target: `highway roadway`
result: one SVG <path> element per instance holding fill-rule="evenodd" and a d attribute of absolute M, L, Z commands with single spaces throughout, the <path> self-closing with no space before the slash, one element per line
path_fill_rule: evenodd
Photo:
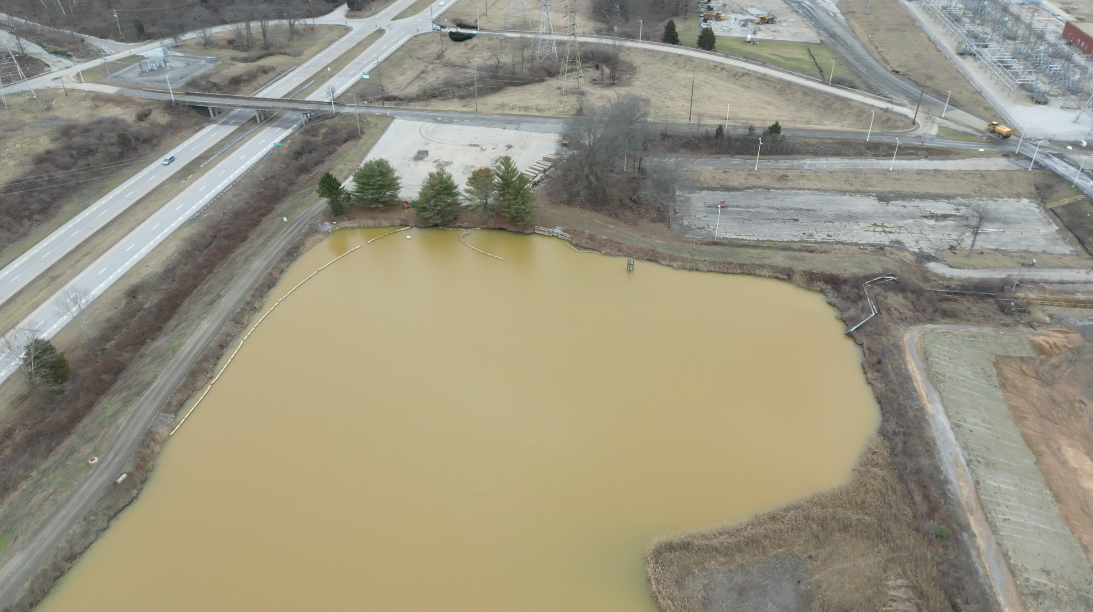
<path fill-rule="evenodd" d="M 92 204 L 19 257 L 0 270 L 0 305 L 7 300 L 78 245 L 195 159 L 200 158 L 254 116 L 250 111 L 234 111 L 207 126 L 163 156 L 175 156 L 176 162 L 165 166 L 159 157 L 134 176 Z M 284 97 L 295 91 L 323 67 L 358 43 L 370 34 L 402 5 L 409 5 L 413 0 L 401 0 L 373 18 L 353 22 L 352 30 L 329 47 L 286 75 L 255 93 L 271 98 Z M 361 62 L 354 62 L 329 82 L 341 88 L 356 81 L 350 77 L 359 74 Z"/>
<path fill-rule="evenodd" d="M 49 339 L 71 320 L 73 313 L 61 307 L 61 295 L 70 290 L 86 292 L 88 302 L 96 298 L 180 226 L 205 207 L 243 175 L 290 133 L 303 124 L 303 114 L 294 111 L 275 119 L 151 216 L 5 335 L 12 338 L 29 334 Z M 238 125 L 250 111 L 232 111 L 240 116 L 234 124 L 210 126 L 171 152 L 178 160 L 166 167 L 157 161 L 67 224 L 8 267 L 0 278 L 0 294 L 9 297 L 114 217 L 190 161 L 201 156 Z M 329 99 L 328 87 L 334 87 L 335 96 L 347 90 L 360 76 L 418 33 L 432 31 L 428 11 L 394 22 L 389 19 L 411 4 L 413 0 L 399 0 L 374 17 L 349 22 L 354 29 L 332 47 L 289 75 L 273 84 L 265 94 L 271 96 L 292 92 L 316 71 L 378 28 L 384 29 L 384 35 L 307 99 L 314 101 Z M 0 352 L 0 384 L 18 368 L 18 355 L 11 351 Z M 445 7 L 439 1 L 432 11 L 438 15 Z"/>

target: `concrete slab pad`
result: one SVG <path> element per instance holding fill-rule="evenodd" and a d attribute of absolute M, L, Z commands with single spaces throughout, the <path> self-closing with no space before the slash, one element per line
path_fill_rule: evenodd
<path fill-rule="evenodd" d="M 430 172 L 443 168 L 452 174 L 461 187 L 473 170 L 485 166 L 493 166 L 505 155 L 511 156 L 521 170 L 528 168 L 547 154 L 555 153 L 561 140 L 557 134 L 471 126 L 448 123 L 428 123 L 401 119 L 393 122 L 365 159 L 386 158 L 400 175 L 402 186 L 400 196 L 406 199 L 416 198 L 422 182 Z"/>
<path fill-rule="evenodd" d="M 735 191 L 694 190 L 681 192 L 677 200 L 678 230 L 690 237 L 734 239 L 850 243 L 877 245 L 902 245 L 919 252 L 934 253 L 952 246 L 970 246 L 973 209 L 986 206 L 989 213 L 976 242 L 976 248 L 1062 254 L 1073 254 L 1075 250 L 1059 236 L 1055 226 L 1038 204 L 1026 199 L 953 198 L 915 199 L 883 199 L 875 195 L 791 190 L 751 190 Z M 718 220 L 718 205 L 723 198 L 725 205 Z"/>

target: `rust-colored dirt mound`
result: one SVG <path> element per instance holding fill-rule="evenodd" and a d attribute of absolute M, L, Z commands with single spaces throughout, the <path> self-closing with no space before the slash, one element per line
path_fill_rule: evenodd
<path fill-rule="evenodd" d="M 1064 520 L 1093 563 L 1093 346 L 1083 341 L 1080 335 L 1064 330 L 1052 330 L 1051 335 L 1032 340 L 1037 358 L 996 356 L 995 364 L 999 382 L 1014 419 L 1058 503 Z"/>

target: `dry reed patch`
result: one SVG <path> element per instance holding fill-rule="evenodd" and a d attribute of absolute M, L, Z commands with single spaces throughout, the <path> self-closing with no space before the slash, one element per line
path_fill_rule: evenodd
<path fill-rule="evenodd" d="M 879 610 L 883 609 L 952 610 L 927 544 L 927 537 L 916 530 L 911 501 L 893 464 L 887 441 L 877 435 L 863 455 L 850 482 L 843 487 L 755 517 L 735 525 L 659 541 L 648 549 L 647 566 L 653 594 L 664 612 L 727 610 L 733 601 L 712 581 L 741 572 L 751 573 L 760 583 L 748 588 L 778 590 L 772 586 L 785 581 L 785 571 L 754 573 L 752 567 L 789 555 L 804 561 L 808 582 L 811 604 L 798 610 Z M 782 567 L 793 568 L 793 562 L 783 562 Z"/>

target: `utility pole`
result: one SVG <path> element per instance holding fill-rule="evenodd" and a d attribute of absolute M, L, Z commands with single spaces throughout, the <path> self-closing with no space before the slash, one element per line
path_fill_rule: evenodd
<path fill-rule="evenodd" d="M 869 127 L 867 134 L 867 137 L 866 142 L 869 142 L 871 134 L 871 128 L 873 124 L 875 117 L 875 111 L 871 111 L 871 119 Z"/>
<path fill-rule="evenodd" d="M 1082 161 L 1078 171 L 1072 184 L 1072 186 L 1076 186 L 1076 182 L 1081 175 L 1081 173 L 1084 167 L 1084 163 L 1088 160 L 1089 156 L 1086 156 Z"/>
<path fill-rule="evenodd" d="M 926 81 L 924 83 L 920 91 L 920 95 L 917 102 L 915 111 L 914 116 L 912 119 L 912 126 L 916 124 L 917 116 L 921 103 L 922 98 L 924 94 L 924 90 Z"/>
<path fill-rule="evenodd" d="M 1044 141 L 1040 140 L 1037 144 L 1034 154 L 1030 163 L 1029 171 L 1031 171 L 1032 170 L 1038 153 L 1038 148 L 1039 150 L 1040 146 Z"/>
<path fill-rule="evenodd" d="M 639 20 L 639 41 L 643 40 L 642 39 L 643 20 Z"/>
<path fill-rule="evenodd" d="M 359 139 L 362 136 L 359 119 L 359 113 L 357 101 L 357 96 L 354 92 L 354 108 L 355 112 L 354 113 L 356 119 L 356 123 L 358 131 L 358 135 Z"/>
<path fill-rule="evenodd" d="M 893 155 L 892 161 L 890 167 L 890 171 L 894 170 L 894 164 L 898 150 L 898 149 L 900 142 L 898 138 L 896 140 L 896 146 Z"/>
<path fill-rule="evenodd" d="M 688 122 L 690 122 L 692 117 L 693 105 L 694 88 L 695 80 L 695 74 L 692 70 L 692 80 L 690 102 L 689 113 L 688 118 Z"/>
<path fill-rule="evenodd" d="M 477 114 L 478 110 L 478 99 L 477 76 L 477 66 L 475 63 L 474 68 L 474 81 L 475 103 L 475 111 Z"/>
<path fill-rule="evenodd" d="M 729 113 L 731 105 L 727 103 L 726 114 L 725 125 L 724 130 L 727 134 L 729 127 Z"/>
<path fill-rule="evenodd" d="M 756 160 L 755 169 L 757 172 L 758 168 L 759 158 L 761 150 L 762 143 L 762 139 L 760 137 L 759 139 L 759 143 L 757 151 L 757 155 Z"/>
<path fill-rule="evenodd" d="M 947 111 L 947 108 L 949 104 L 949 101 L 951 97 L 951 90 L 947 91 L 947 96 L 945 104 L 941 118 L 944 118 Z"/>
<path fill-rule="evenodd" d="M 334 86 L 332 85 L 328 87 L 330 93 L 330 97 L 332 110 L 332 114 L 336 114 L 334 95 Z"/>
<path fill-rule="evenodd" d="M 173 89 L 170 83 L 169 75 L 166 76 L 166 81 L 168 86 L 172 101 L 172 104 L 175 104 L 175 98 L 173 93 Z"/>
<path fill-rule="evenodd" d="M 116 10 L 113 10 L 113 15 L 115 18 L 118 30 L 119 36 L 120 37 L 122 36 L 122 32 L 119 19 Z"/>

